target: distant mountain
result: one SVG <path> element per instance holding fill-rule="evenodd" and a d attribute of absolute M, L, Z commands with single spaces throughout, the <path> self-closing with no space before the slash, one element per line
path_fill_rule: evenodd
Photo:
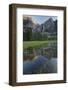
<path fill-rule="evenodd" d="M 55 21 L 54 22 L 52 18 L 50 18 L 42 24 L 37 26 L 35 26 L 37 27 L 33 29 L 36 31 L 39 31 L 42 32 L 40 31 L 45 32 L 49 32 L 50 33 L 57 32 L 57 20 Z"/>
<path fill-rule="evenodd" d="M 22 36 L 24 36 L 24 40 L 38 40 L 36 39 L 41 40 L 41 38 L 44 39 L 48 37 L 48 38 L 51 37 L 56 37 L 54 36 L 58 37 L 56 36 L 57 34 L 57 20 L 54 21 L 52 18 L 50 18 L 46 21 L 40 25 L 33 22 L 31 17 L 24 17 L 23 20 L 23 31 L 24 35 Z"/>
<path fill-rule="evenodd" d="M 50 32 L 48 33 L 53 32 L 54 28 L 54 22 L 52 18 L 50 18 L 45 22 L 43 24 L 43 31 L 46 32 Z"/>
<path fill-rule="evenodd" d="M 53 20 L 54 19 L 50 18 L 46 21 L 40 25 L 38 24 L 34 24 L 34 22 L 33 22 L 31 17 L 24 17 L 23 22 L 23 27 L 25 31 L 25 29 L 28 30 L 27 28 L 32 28 L 32 32 L 33 30 L 34 32 L 37 31 L 41 32 L 39 31 L 46 32 L 50 32 L 48 33 L 57 32 L 57 20 L 53 21 Z"/>

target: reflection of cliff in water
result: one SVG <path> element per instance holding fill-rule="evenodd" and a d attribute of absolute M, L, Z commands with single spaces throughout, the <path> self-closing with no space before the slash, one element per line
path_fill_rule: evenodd
<path fill-rule="evenodd" d="M 24 53 L 23 58 L 23 73 L 24 75 L 31 74 L 39 74 L 43 73 L 41 74 L 46 73 L 57 73 L 57 43 L 47 43 L 49 44 L 45 44 L 34 47 L 29 48 L 25 49 L 24 48 L 24 52 L 23 55 Z"/>
<path fill-rule="evenodd" d="M 55 43 L 47 43 L 49 44 L 45 44 L 34 47 L 30 47 L 26 49 L 24 49 L 24 51 L 23 55 L 24 53 L 23 58 L 25 60 L 32 60 L 35 56 L 39 56 L 40 55 L 44 56 L 48 58 L 56 58 L 57 56 L 57 44 Z"/>

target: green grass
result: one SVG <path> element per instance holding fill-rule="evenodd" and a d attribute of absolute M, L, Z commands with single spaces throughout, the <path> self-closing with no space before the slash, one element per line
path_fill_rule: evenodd
<path fill-rule="evenodd" d="M 23 48 L 25 49 L 31 47 L 35 47 L 43 44 L 47 44 L 51 42 L 54 43 L 52 42 L 56 42 L 56 40 L 50 40 L 46 41 L 24 41 L 23 44 Z"/>

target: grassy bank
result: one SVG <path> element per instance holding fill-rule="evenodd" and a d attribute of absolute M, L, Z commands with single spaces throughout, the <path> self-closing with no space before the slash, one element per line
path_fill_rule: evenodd
<path fill-rule="evenodd" d="M 23 44 L 23 48 L 25 49 L 30 47 L 34 47 L 44 44 L 53 43 L 54 42 L 55 44 L 56 40 L 48 40 L 46 41 L 24 41 Z"/>

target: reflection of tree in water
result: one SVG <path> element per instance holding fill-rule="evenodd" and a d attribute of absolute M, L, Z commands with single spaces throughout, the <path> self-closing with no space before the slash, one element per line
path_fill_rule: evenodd
<path fill-rule="evenodd" d="M 26 49 L 24 49 L 23 56 L 24 60 L 32 60 L 35 56 L 39 56 L 40 55 L 45 56 L 50 59 L 50 58 L 55 57 L 57 57 L 57 44 L 55 43 L 50 43 L 52 44 L 49 43 L 46 47 L 45 43 L 44 45 L 34 47 L 30 47 Z"/>
<path fill-rule="evenodd" d="M 23 58 L 24 62 L 23 63 L 23 74 L 39 74 L 43 73 L 41 74 L 46 73 L 57 73 L 57 43 L 50 43 L 46 45 L 44 44 L 40 46 L 32 47 L 25 49 L 24 48 Z"/>

